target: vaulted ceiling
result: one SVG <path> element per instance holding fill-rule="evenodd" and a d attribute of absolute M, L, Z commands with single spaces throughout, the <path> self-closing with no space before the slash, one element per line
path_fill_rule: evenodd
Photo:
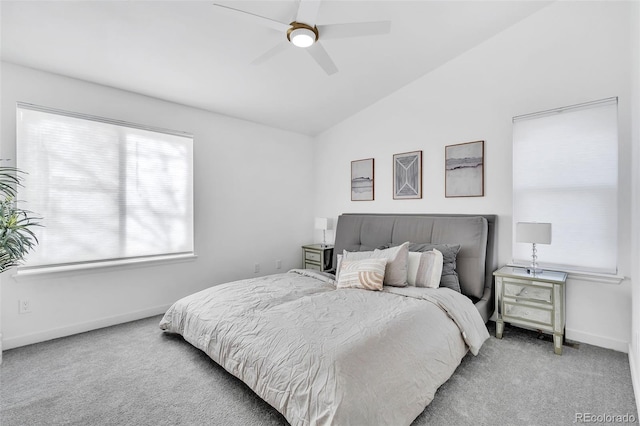
<path fill-rule="evenodd" d="M 318 134 L 546 6 L 547 1 L 348 1 L 324 0 L 318 6 L 317 25 L 373 21 L 391 21 L 391 32 L 384 35 L 340 39 L 320 40 L 338 69 L 337 73 L 328 76 L 304 50 L 290 45 L 262 64 L 256 65 L 251 62 L 285 39 L 286 35 L 213 5 L 213 1 L 1 1 L 1 60 L 101 84 L 309 135 Z M 224 5 L 287 23 L 295 20 L 299 1 L 218 1 Z"/>

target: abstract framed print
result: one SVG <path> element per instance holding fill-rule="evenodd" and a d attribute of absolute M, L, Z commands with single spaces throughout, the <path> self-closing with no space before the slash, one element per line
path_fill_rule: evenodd
<path fill-rule="evenodd" d="M 418 199 L 422 198 L 422 151 L 415 151 L 411 152 L 396 154 L 393 157 L 393 199 Z"/>
<path fill-rule="evenodd" d="M 374 161 L 373 157 L 368 159 L 356 160 L 351 162 L 351 201 L 370 201 L 374 200 Z"/>
<path fill-rule="evenodd" d="M 484 141 L 475 141 L 466 143 L 451 145 L 445 147 L 445 197 L 479 197 L 484 196 Z"/>

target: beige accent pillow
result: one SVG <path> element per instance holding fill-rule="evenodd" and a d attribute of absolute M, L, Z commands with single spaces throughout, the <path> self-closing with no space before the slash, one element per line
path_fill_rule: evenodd
<path fill-rule="evenodd" d="M 383 258 L 387 260 L 387 265 L 385 270 L 384 285 L 403 287 L 407 285 L 407 263 L 409 250 L 409 241 L 400 245 L 383 250 L 377 249 L 373 251 L 361 252 L 348 252 L 345 250 L 342 255 L 342 261 L 349 260 L 359 260 L 371 258 Z"/>
<path fill-rule="evenodd" d="M 408 256 L 407 279 L 409 286 L 433 288 L 439 288 L 443 266 L 443 253 L 433 248 L 432 250 L 424 252 L 409 252 Z"/>
<path fill-rule="evenodd" d="M 343 260 L 340 267 L 338 279 L 336 286 L 338 288 L 361 288 L 361 289 L 378 291 L 383 289 L 383 281 L 385 273 L 386 259 L 380 258 L 376 259 L 350 260 Z"/>

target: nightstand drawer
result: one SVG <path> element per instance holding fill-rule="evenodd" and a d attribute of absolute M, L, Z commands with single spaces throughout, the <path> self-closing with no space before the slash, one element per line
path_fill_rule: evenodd
<path fill-rule="evenodd" d="M 506 322 L 510 319 L 520 319 L 529 322 L 533 322 L 551 326 L 553 325 L 552 318 L 552 310 L 541 309 L 529 306 L 517 304 L 513 304 L 505 301 L 504 306 L 504 318 Z"/>
<path fill-rule="evenodd" d="M 321 268 L 319 264 L 305 263 L 304 268 L 305 266 L 305 269 L 317 270 L 321 270 Z"/>
<path fill-rule="evenodd" d="M 305 259 L 311 261 L 320 262 L 321 260 L 321 254 L 317 252 L 307 251 L 305 251 Z"/>
<path fill-rule="evenodd" d="M 552 303 L 552 287 L 547 287 L 527 285 L 527 281 L 513 281 L 505 279 L 503 285 L 504 297 L 511 297 L 521 299 L 525 299 L 543 302 L 550 304 Z"/>

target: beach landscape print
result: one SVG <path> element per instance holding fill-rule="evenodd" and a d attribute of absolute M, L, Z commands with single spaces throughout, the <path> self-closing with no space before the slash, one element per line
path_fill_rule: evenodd
<path fill-rule="evenodd" d="M 394 194 L 394 199 L 418 199 L 422 198 L 422 151 L 415 151 L 406 153 L 396 154 L 393 157 Z"/>
<path fill-rule="evenodd" d="M 445 146 L 445 197 L 473 197 L 484 196 L 484 141 L 477 141 L 473 142 Z"/>
<path fill-rule="evenodd" d="M 368 159 L 358 160 L 351 162 L 351 201 L 370 201 L 374 200 L 374 161 L 373 157 Z"/>

